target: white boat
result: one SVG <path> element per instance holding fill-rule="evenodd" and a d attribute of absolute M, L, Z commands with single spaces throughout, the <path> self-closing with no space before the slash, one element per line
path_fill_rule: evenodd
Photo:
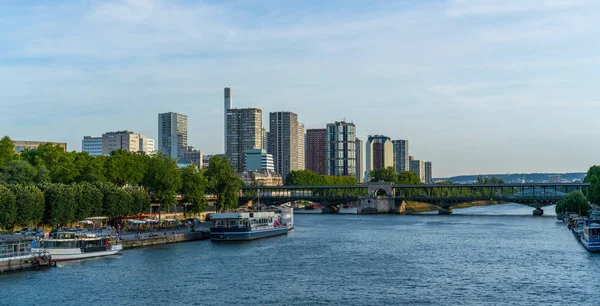
<path fill-rule="evenodd" d="M 295 213 L 300 214 L 322 214 L 323 212 L 323 207 L 319 205 L 316 205 L 312 204 L 314 205 L 309 205 L 304 207 L 304 209 L 295 210 Z"/>
<path fill-rule="evenodd" d="M 351 204 L 346 204 L 339 206 L 338 213 L 341 214 L 358 214 L 358 207 L 350 205 Z"/>
<path fill-rule="evenodd" d="M 252 240 L 285 234 L 293 228 L 293 208 L 281 208 L 278 213 L 274 211 L 264 212 L 221 213 L 209 215 L 212 223 L 210 230 L 211 240 L 216 241 L 237 241 Z"/>
<path fill-rule="evenodd" d="M 59 232 L 52 238 L 42 240 L 38 248 L 34 249 L 39 252 L 44 252 L 50 255 L 53 261 L 64 261 L 90 258 L 107 256 L 119 254 L 123 249 L 121 244 L 113 240 L 109 237 L 100 237 L 78 236 L 73 232 Z"/>
<path fill-rule="evenodd" d="M 42 252 L 36 252 L 32 247 L 32 243 L 33 239 L 29 239 L 21 236 L 9 235 L 0 235 L 0 273 L 29 269 L 37 269 L 51 267 L 52 265 L 51 259 L 49 255 Z"/>
<path fill-rule="evenodd" d="M 600 252 L 600 224 L 592 224 L 590 225 L 585 225 L 583 228 L 583 233 L 580 240 L 581 244 L 590 252 Z"/>

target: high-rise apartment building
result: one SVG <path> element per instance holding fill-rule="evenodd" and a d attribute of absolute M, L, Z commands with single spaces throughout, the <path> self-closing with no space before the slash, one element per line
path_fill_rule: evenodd
<path fill-rule="evenodd" d="M 305 133 L 304 124 L 300 123 L 298 123 L 297 133 L 298 153 L 297 163 L 298 167 L 302 170 L 304 170 L 306 165 L 305 156 L 305 144 L 306 146 L 305 137 Z"/>
<path fill-rule="evenodd" d="M 356 177 L 358 182 L 362 184 L 364 177 L 364 170 L 365 172 L 364 166 L 363 145 L 363 141 L 357 138 L 356 139 L 356 143 L 355 147 L 356 155 Z"/>
<path fill-rule="evenodd" d="M 264 170 L 270 170 L 274 171 L 275 169 L 272 155 L 267 153 L 266 150 L 260 149 L 245 150 L 245 171 Z"/>
<path fill-rule="evenodd" d="M 425 181 L 425 162 L 420 160 L 416 160 L 414 158 L 410 160 L 410 171 L 416 174 L 419 178 L 422 183 L 426 182 Z"/>
<path fill-rule="evenodd" d="M 426 161 L 424 164 L 424 180 L 425 184 L 431 184 L 433 183 L 432 178 L 432 164 L 430 161 Z"/>
<path fill-rule="evenodd" d="M 393 148 L 393 154 L 394 166 L 396 173 L 400 173 L 404 171 L 409 171 L 410 167 L 409 154 L 409 144 L 408 140 L 392 140 Z"/>
<path fill-rule="evenodd" d="M 327 175 L 327 129 L 306 129 L 306 145 L 305 149 L 306 169 L 313 171 L 321 175 Z"/>
<path fill-rule="evenodd" d="M 225 86 L 224 91 L 224 123 L 223 127 L 224 135 L 224 152 L 226 152 L 227 148 L 227 111 L 232 108 L 232 103 L 231 88 Z"/>
<path fill-rule="evenodd" d="M 267 150 L 268 147 L 267 142 L 267 137 L 268 131 L 267 133 L 266 128 L 262 127 L 261 131 L 262 145 L 261 149 Z"/>
<path fill-rule="evenodd" d="M 297 113 L 289 112 L 271 112 L 269 118 L 270 126 L 270 130 L 268 138 L 268 153 L 273 155 L 276 170 L 284 179 L 290 171 L 297 170 L 304 170 L 303 152 L 300 152 L 303 146 L 299 141 L 303 141 L 303 125 L 298 123 Z M 299 136 L 302 132 L 302 137 Z"/>
<path fill-rule="evenodd" d="M 85 136 L 82 141 L 82 152 L 86 152 L 91 156 L 100 156 L 102 155 L 103 137 L 101 136 Z"/>
<path fill-rule="evenodd" d="M 164 155 L 174 159 L 181 156 L 181 154 L 187 149 L 187 130 L 188 132 L 187 116 L 182 114 L 170 112 L 168 113 L 163 113 L 158 115 L 158 151 Z"/>
<path fill-rule="evenodd" d="M 155 143 L 154 139 L 145 137 L 144 135 L 140 135 L 140 145 L 139 150 L 140 152 L 144 152 L 146 154 L 153 154 L 155 151 Z"/>
<path fill-rule="evenodd" d="M 367 142 L 366 149 L 366 173 L 365 178 L 368 179 L 369 173 L 371 170 L 390 167 L 393 167 L 393 146 L 390 138 L 386 136 L 380 135 L 369 135 Z"/>
<path fill-rule="evenodd" d="M 328 123 L 326 127 L 327 131 L 327 153 L 328 175 L 343 176 L 356 176 L 356 129 L 355 124 L 343 122 Z"/>
<path fill-rule="evenodd" d="M 245 109 L 231 109 L 227 110 L 227 138 L 226 155 L 229 159 L 234 169 L 238 172 L 243 172 L 245 163 L 244 158 L 244 151 L 252 149 L 262 149 L 262 110 L 255 108 L 247 108 Z"/>

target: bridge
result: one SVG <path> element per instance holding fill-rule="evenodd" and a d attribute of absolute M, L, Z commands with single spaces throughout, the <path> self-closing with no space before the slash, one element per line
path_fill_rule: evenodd
<path fill-rule="evenodd" d="M 250 202 L 259 202 L 265 205 L 277 205 L 294 201 L 308 201 L 330 206 L 352 202 L 358 202 L 362 208 L 374 208 L 379 212 L 401 210 L 406 201 L 422 202 L 438 206 L 441 213 L 455 205 L 461 203 L 477 201 L 498 201 L 518 203 L 536 208 L 537 214 L 541 213 L 541 207 L 552 205 L 566 196 L 569 192 L 580 191 L 587 195 L 590 183 L 557 183 L 493 184 L 430 184 L 408 185 L 395 185 L 380 182 L 351 186 L 245 186 L 240 189 L 239 204 L 244 205 Z M 388 210 L 384 205 L 390 206 Z"/>

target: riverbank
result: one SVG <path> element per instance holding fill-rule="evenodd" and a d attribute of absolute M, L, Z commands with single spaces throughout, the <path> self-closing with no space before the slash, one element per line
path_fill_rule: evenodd
<path fill-rule="evenodd" d="M 405 212 L 406 214 L 426 212 L 431 211 L 435 211 L 439 210 L 439 207 L 431 204 L 420 202 L 411 202 L 406 202 Z M 457 204 L 452 206 L 452 208 L 467 208 L 475 206 L 486 206 L 491 205 L 502 204 L 502 201 L 475 201 L 473 202 L 468 202 Z"/>
<path fill-rule="evenodd" d="M 136 238 L 136 234 L 124 235 L 121 238 L 123 239 L 122 243 L 124 249 L 138 248 L 152 246 L 175 243 L 210 239 L 210 232 L 206 230 L 198 230 L 200 231 L 191 232 L 191 231 L 171 233 L 167 231 L 162 232 L 142 233 L 140 238 Z"/>

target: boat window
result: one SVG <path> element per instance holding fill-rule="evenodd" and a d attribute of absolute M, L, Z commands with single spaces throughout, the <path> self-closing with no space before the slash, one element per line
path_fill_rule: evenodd
<path fill-rule="evenodd" d="M 230 223 L 230 227 L 237 227 L 238 225 L 238 221 L 236 220 L 231 220 Z"/>

